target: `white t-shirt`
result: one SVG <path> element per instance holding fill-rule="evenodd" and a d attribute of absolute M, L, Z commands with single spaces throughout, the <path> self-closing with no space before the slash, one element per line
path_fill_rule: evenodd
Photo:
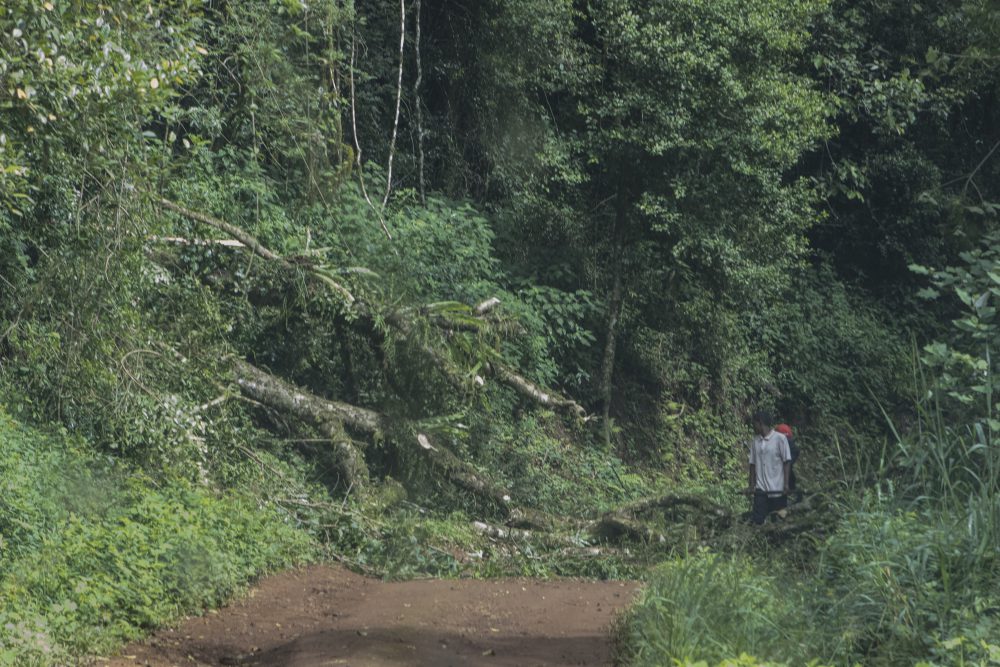
<path fill-rule="evenodd" d="M 755 488 L 773 497 L 782 495 L 784 491 L 784 463 L 792 461 L 789 445 L 786 437 L 772 429 L 764 438 L 756 434 L 751 444 L 750 450 L 749 463 L 755 467 Z"/>

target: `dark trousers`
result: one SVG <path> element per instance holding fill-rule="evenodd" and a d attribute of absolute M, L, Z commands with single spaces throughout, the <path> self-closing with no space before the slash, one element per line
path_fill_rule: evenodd
<path fill-rule="evenodd" d="M 786 495 L 774 497 L 769 497 L 767 493 L 758 490 L 754 492 L 751 517 L 754 524 L 762 525 L 770 513 L 778 511 L 787 507 L 788 503 L 788 499 Z"/>

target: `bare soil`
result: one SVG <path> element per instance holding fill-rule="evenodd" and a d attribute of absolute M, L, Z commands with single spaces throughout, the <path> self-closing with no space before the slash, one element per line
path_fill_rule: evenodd
<path fill-rule="evenodd" d="M 218 611 L 186 620 L 175 628 L 161 630 L 142 643 L 129 646 L 117 657 L 99 660 L 96 665 L 174 667 L 233 665 L 251 667 L 306 667 L 335 666 L 376 667 L 419 666 L 433 667 L 462 666 L 519 667 L 611 664 L 609 629 L 614 613 L 627 604 L 638 586 L 633 582 L 530 579 L 379 581 L 338 568 L 316 566 L 264 579 L 243 598 Z"/>

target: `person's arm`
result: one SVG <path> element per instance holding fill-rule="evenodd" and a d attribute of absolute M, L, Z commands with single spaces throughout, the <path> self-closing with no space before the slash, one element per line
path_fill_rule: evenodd
<path fill-rule="evenodd" d="M 755 473 L 755 466 L 752 462 L 749 465 L 749 473 L 748 492 L 752 494 L 755 490 L 755 482 L 756 478 Z M 786 479 L 787 481 L 787 474 Z"/>
<path fill-rule="evenodd" d="M 786 460 L 783 465 L 783 494 L 787 495 L 790 490 L 790 480 L 791 462 Z"/>

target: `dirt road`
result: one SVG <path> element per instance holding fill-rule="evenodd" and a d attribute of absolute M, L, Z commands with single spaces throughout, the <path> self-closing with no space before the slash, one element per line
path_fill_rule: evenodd
<path fill-rule="evenodd" d="M 159 631 L 144 643 L 126 647 L 121 656 L 96 663 L 116 667 L 147 665 L 155 667 L 185 667 L 229 665 L 252 667 L 395 667 L 402 666 L 435 667 L 462 666 L 519 667 L 611 664 L 608 631 L 613 614 L 628 602 L 637 585 L 631 582 L 547 581 L 527 579 L 384 582 L 359 576 L 343 569 L 317 566 L 268 578 L 255 587 L 246 598 L 203 617 L 190 619 L 175 628 Z"/>

